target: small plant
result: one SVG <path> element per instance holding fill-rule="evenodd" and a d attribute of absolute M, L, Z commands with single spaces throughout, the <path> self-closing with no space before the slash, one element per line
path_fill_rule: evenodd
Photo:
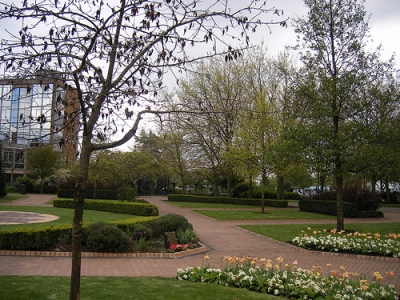
<path fill-rule="evenodd" d="M 135 249 L 139 252 L 147 252 L 149 248 L 149 246 L 145 238 L 143 237 L 142 237 L 137 240 L 134 241 L 134 245 Z"/>
<path fill-rule="evenodd" d="M 19 193 L 19 191 L 17 187 L 15 186 L 7 186 L 6 191 L 7 189 L 7 193 Z"/>
<path fill-rule="evenodd" d="M 143 238 L 147 240 L 151 238 L 152 236 L 152 231 L 148 227 L 143 224 L 139 223 L 135 224 L 130 228 L 130 236 L 131 236 L 133 240 L 137 240 Z"/>
<path fill-rule="evenodd" d="M 197 235 L 193 229 L 192 228 L 188 228 L 185 230 L 178 230 L 176 233 L 177 239 L 179 244 L 197 244 L 199 241 L 199 239 Z"/>

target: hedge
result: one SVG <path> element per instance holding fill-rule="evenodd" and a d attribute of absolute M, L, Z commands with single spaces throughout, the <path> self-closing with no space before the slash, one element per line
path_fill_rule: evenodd
<path fill-rule="evenodd" d="M 85 199 L 98 199 L 107 200 L 105 199 L 112 200 L 118 200 L 118 191 L 116 190 L 96 190 L 88 189 L 86 190 L 85 191 Z M 60 198 L 74 198 L 75 189 L 58 189 L 57 193 L 57 197 Z"/>
<path fill-rule="evenodd" d="M 240 205 L 261 206 L 262 199 L 231 198 L 225 197 L 202 196 L 198 196 L 182 194 L 168 194 L 168 201 L 175 202 L 189 202 L 210 203 L 231 204 Z M 265 206 L 276 207 L 288 207 L 288 200 L 275 200 L 265 199 L 264 202 Z"/>
<path fill-rule="evenodd" d="M 158 210 L 157 206 L 150 204 L 130 202 L 112 202 L 104 200 L 84 200 L 84 209 L 89 210 L 103 211 L 108 212 L 115 213 L 128 214 L 142 216 L 158 216 Z M 57 199 L 53 200 L 53 207 L 66 208 L 74 208 L 74 201 L 71 199 Z"/>
<path fill-rule="evenodd" d="M 38 227 L 36 228 L 24 228 L 0 231 L 0 249 L 13 250 L 37 250 L 48 251 L 53 249 L 62 244 L 70 243 L 72 239 L 72 224 L 62 224 L 64 225 Z M 156 217 L 142 217 L 140 218 L 135 218 L 106 222 L 115 225 L 122 230 L 126 232 L 136 223 L 150 224 Z M 83 228 L 85 228 L 90 224 L 84 223 Z"/>
<path fill-rule="evenodd" d="M 58 244 L 63 243 L 70 241 L 72 236 L 72 225 L 68 224 L 56 226 L 24 228 L 5 231 L 0 231 L 0 249 L 29 250 L 47 250 L 55 248 Z"/>
<path fill-rule="evenodd" d="M 309 200 L 303 199 L 299 201 L 299 207 L 301 211 L 305 211 L 336 216 L 337 214 L 337 206 L 336 208 L 337 203 L 336 201 L 318 200 Z M 359 211 L 356 204 L 351 202 L 343 202 L 343 207 L 344 217 L 351 218 L 370 218 L 383 217 L 383 213 L 376 211 Z"/>

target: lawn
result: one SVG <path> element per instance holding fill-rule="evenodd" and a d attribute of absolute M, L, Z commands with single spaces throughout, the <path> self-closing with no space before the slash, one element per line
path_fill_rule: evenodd
<path fill-rule="evenodd" d="M 314 230 L 318 231 L 334 229 L 335 225 L 333 224 L 312 224 L 308 225 L 302 224 L 292 224 L 288 225 L 245 225 L 239 226 L 245 229 L 285 242 L 291 241 L 295 237 L 300 235 L 302 230 L 311 235 Z M 400 223 L 376 223 L 372 224 L 368 223 L 357 224 L 345 224 L 345 229 L 348 231 L 357 231 L 361 233 L 379 233 L 383 235 L 391 233 L 400 233 Z M 310 226 L 311 230 L 306 229 Z"/>
<path fill-rule="evenodd" d="M 266 208 L 266 212 L 261 214 L 260 209 L 254 210 L 193 210 L 197 213 L 219 220 L 271 220 L 294 219 L 332 219 L 336 217 L 332 216 L 326 215 L 321 214 L 306 212 L 290 209 L 270 209 Z"/>
<path fill-rule="evenodd" d="M 252 292 L 242 289 L 232 288 L 209 284 L 203 284 L 164 278 L 152 277 L 137 277 L 133 278 L 123 277 L 81 277 L 81 298 L 87 300 L 95 300 L 100 299 L 105 300 L 124 299 L 147 300 L 175 300 L 180 299 L 203 300 L 213 299 L 228 300 L 238 299 L 255 300 L 276 300 L 283 299 L 271 295 Z M 69 299 L 69 277 L 7 276 L 1 276 L 0 281 L 1 299 L 6 300 L 11 299 L 15 300 L 38 299 L 44 300 L 57 299 Z"/>
<path fill-rule="evenodd" d="M 60 219 L 51 222 L 30 224 L 28 225 L 0 225 L 0 230 L 6 230 L 10 229 L 26 227 L 26 226 L 33 227 L 37 227 L 51 225 L 68 224 L 72 224 L 74 210 L 72 209 L 49 207 L 27 206 L 0 206 L 0 211 L 18 211 L 40 213 L 56 215 L 60 217 Z M 125 214 L 120 214 L 105 212 L 89 210 L 84 210 L 84 222 L 91 222 L 89 223 L 103 222 L 139 218 L 144 218 L 140 216 L 136 216 Z"/>

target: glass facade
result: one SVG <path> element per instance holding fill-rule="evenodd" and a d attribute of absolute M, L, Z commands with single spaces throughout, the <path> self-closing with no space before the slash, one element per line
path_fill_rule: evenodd
<path fill-rule="evenodd" d="M 50 143 L 51 126 L 55 124 L 62 124 L 63 117 L 62 114 L 54 114 L 53 103 L 53 90 L 52 85 L 47 85 L 43 86 L 38 84 L 34 84 L 30 86 L 17 86 L 13 88 L 11 85 L 2 85 L 0 89 L 0 96 L 1 100 L 0 109 L 0 140 L 6 143 L 30 146 L 33 143 L 41 143 L 46 144 Z M 51 142 L 56 143 L 62 136 L 62 134 L 57 134 L 53 137 Z M 64 92 L 61 89 L 56 91 L 55 97 Z"/>

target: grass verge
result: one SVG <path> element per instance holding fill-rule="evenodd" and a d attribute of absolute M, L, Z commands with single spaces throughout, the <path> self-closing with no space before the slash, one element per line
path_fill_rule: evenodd
<path fill-rule="evenodd" d="M 26 197 L 26 195 L 18 194 L 8 194 L 7 196 L 0 198 L 0 203 L 7 203 L 11 201 L 21 199 Z"/>
<path fill-rule="evenodd" d="M 318 231 L 334 229 L 335 225 L 333 224 L 312 224 L 308 225 L 302 224 L 291 224 L 289 225 L 244 225 L 240 226 L 240 227 L 262 235 L 270 237 L 276 239 L 280 241 L 286 242 L 290 241 L 297 236 L 299 236 L 302 230 L 306 232 L 310 230 L 310 236 L 314 230 Z M 371 224 L 365 223 L 355 223 L 351 224 L 345 224 L 345 230 L 350 231 L 357 231 L 361 233 L 379 233 L 382 235 L 393 233 L 399 233 L 400 223 L 375 223 Z M 306 229 L 310 226 L 311 230 Z"/>
<path fill-rule="evenodd" d="M 30 228 L 37 227 L 52 225 L 67 224 L 72 224 L 74 210 L 70 209 L 49 207 L 23 206 L 0 206 L 0 211 L 18 211 L 25 212 L 42 213 L 47 214 L 56 215 L 60 217 L 60 219 L 51 222 L 41 223 L 14 225 L 0 225 L 0 230 L 5 230 L 17 228 L 21 228 L 29 226 Z M 106 212 L 86 210 L 84 212 L 84 222 L 94 223 L 99 222 L 105 222 L 110 221 L 130 219 L 139 218 L 143 218 L 143 217 L 124 214 L 119 214 Z"/>
<path fill-rule="evenodd" d="M 218 220 L 270 220 L 293 219 L 331 219 L 336 217 L 320 214 L 300 211 L 296 210 L 286 209 L 269 209 L 267 208 L 265 213 L 261 213 L 260 209 L 256 210 L 194 210 L 198 213 Z"/>
<path fill-rule="evenodd" d="M 283 298 L 281 298 L 266 294 L 262 294 L 241 289 L 220 286 L 208 284 L 202 284 L 179 280 L 155 277 L 137 277 L 133 278 L 123 277 L 81 277 L 81 298 L 87 300 L 95 300 L 100 299 L 105 300 L 124 299 L 147 300 L 174 300 L 178 299 L 205 300 L 211 299 L 230 300 L 236 299 L 259 300 L 278 300 Z M 1 299 L 8 300 L 45 299 L 69 299 L 69 277 L 1 276 L 0 281 Z"/>

